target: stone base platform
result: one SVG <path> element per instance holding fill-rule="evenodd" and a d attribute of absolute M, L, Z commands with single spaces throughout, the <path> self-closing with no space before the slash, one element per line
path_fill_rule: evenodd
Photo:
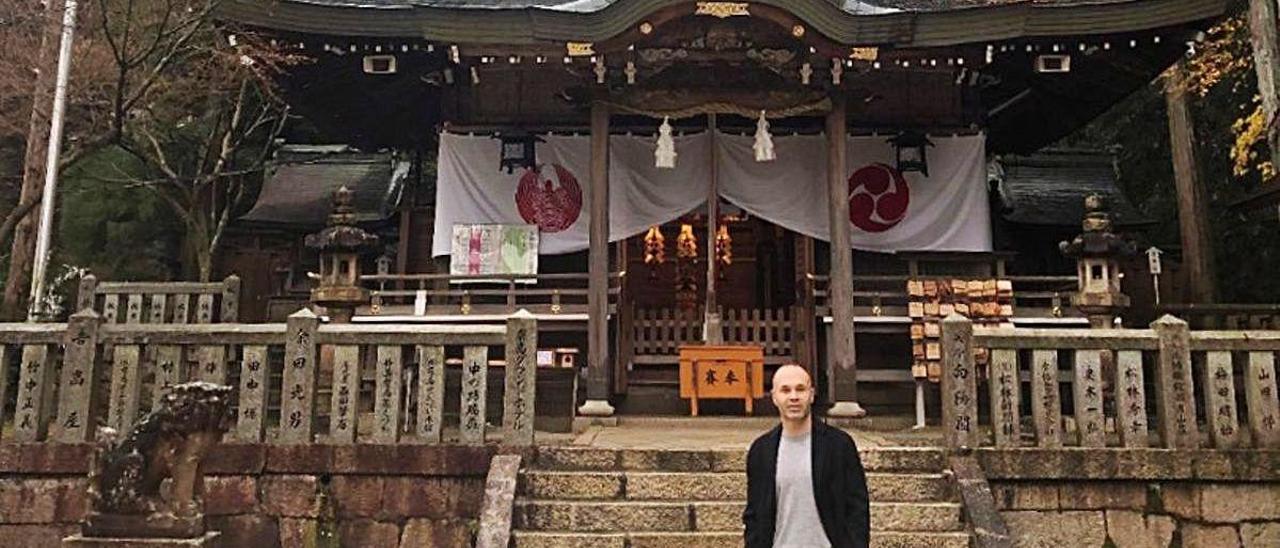
<path fill-rule="evenodd" d="M 216 531 L 206 532 L 202 537 L 190 538 L 111 538 L 87 537 L 80 535 L 75 535 L 63 539 L 62 548 L 203 548 L 217 546 L 220 533 Z"/>

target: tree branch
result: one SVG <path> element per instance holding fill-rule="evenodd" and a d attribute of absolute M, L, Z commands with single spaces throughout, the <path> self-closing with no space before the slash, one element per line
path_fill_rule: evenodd
<path fill-rule="evenodd" d="M 42 200 L 42 195 L 36 195 L 32 200 L 18 205 L 11 210 L 0 224 L 0 244 L 7 242 L 11 233 L 21 221 L 39 205 Z"/>

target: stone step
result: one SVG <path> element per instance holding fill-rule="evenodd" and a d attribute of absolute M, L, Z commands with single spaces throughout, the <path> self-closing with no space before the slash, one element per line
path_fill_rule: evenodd
<path fill-rule="evenodd" d="M 741 532 L 661 533 L 580 533 L 513 531 L 513 548 L 667 548 L 675 546 L 682 548 L 742 548 L 743 536 Z M 968 548 L 970 544 L 969 534 L 962 532 L 880 532 L 872 531 L 870 548 Z"/>
<path fill-rule="evenodd" d="M 613 449 L 567 446 L 545 446 L 538 449 L 530 468 L 542 470 L 650 471 L 679 472 L 745 472 L 746 450 L 700 450 L 634 449 Z M 937 448 L 894 447 L 890 448 L 870 448 L 859 452 L 864 468 L 868 472 L 941 472 L 945 466 L 944 452 Z"/>
<path fill-rule="evenodd" d="M 745 499 L 746 477 L 744 472 L 676 472 L 556 471 L 527 470 L 521 473 L 519 491 L 522 496 L 533 499 L 603 500 L 741 500 Z M 906 474 L 873 472 L 867 475 L 869 493 L 872 501 L 899 502 L 949 501 L 953 499 L 948 479 L 941 473 Z"/>
<path fill-rule="evenodd" d="M 538 531 L 610 532 L 733 532 L 742 530 L 741 518 L 744 502 L 566 501 L 521 499 L 515 503 L 512 526 L 516 529 Z M 893 503 L 871 502 L 872 530 L 884 532 L 942 532 L 963 530 L 959 503 L 935 503 L 905 502 Z"/>

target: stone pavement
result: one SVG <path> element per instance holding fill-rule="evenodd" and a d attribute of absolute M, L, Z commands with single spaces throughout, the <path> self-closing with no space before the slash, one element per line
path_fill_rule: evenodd
<path fill-rule="evenodd" d="M 647 449 L 705 450 L 746 449 L 755 438 L 777 424 L 777 419 L 772 417 L 620 417 L 618 426 L 591 426 L 577 435 L 538 433 L 537 440 L 538 445 L 569 445 L 610 449 L 642 448 Z M 943 441 L 940 431 L 936 428 L 877 431 L 861 428 L 842 428 L 853 437 L 859 448 L 941 446 Z"/>

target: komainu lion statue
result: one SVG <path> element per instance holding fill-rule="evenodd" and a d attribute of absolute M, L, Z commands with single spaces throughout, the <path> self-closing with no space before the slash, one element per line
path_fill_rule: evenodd
<path fill-rule="evenodd" d="M 101 428 L 89 479 L 90 512 L 83 527 L 85 536 L 106 537 L 150 537 L 191 538 L 203 535 L 203 475 L 202 460 L 207 452 L 231 426 L 233 419 L 230 402 L 232 388 L 211 383 L 193 382 L 173 386 L 152 411 L 140 420 L 122 440 L 114 430 Z"/>

